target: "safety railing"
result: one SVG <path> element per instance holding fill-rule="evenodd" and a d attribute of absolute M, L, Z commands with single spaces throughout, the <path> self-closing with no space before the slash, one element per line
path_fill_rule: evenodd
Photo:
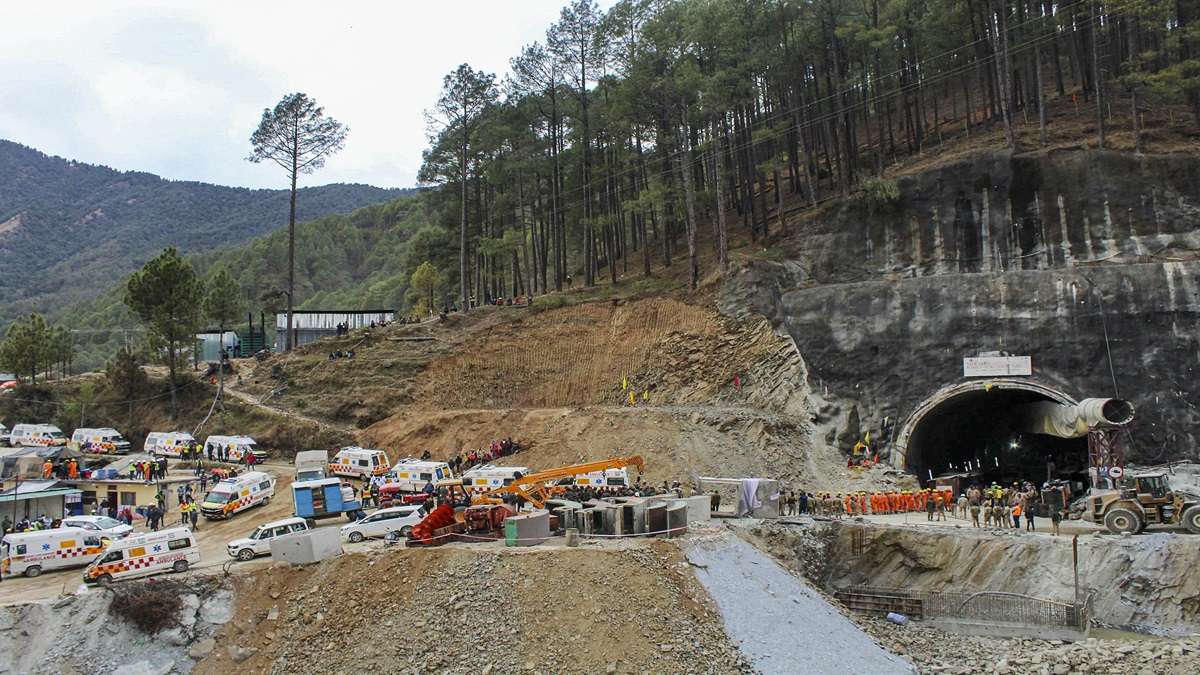
<path fill-rule="evenodd" d="M 1066 602 L 1001 591 L 928 591 L 855 586 L 835 590 L 835 596 L 851 609 L 876 613 L 896 612 L 923 619 L 951 618 L 976 622 L 1068 627 L 1085 630 L 1091 619 L 1093 593 L 1088 593 L 1078 602 Z"/>

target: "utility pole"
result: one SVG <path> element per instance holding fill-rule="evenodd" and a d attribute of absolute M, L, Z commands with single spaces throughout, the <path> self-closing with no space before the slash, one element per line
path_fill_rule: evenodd
<path fill-rule="evenodd" d="M 1103 104 L 1103 85 L 1099 61 L 1099 49 L 1098 45 L 1100 33 L 1099 17 L 1095 0 L 1092 0 L 1091 4 L 1092 22 L 1091 20 L 1092 42 L 1093 74 L 1096 105 L 1096 115 L 1098 139 L 1098 149 L 1105 150 L 1105 144 L 1104 109 Z"/>

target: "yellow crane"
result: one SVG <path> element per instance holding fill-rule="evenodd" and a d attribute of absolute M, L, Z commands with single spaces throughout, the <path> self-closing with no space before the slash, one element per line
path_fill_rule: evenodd
<path fill-rule="evenodd" d="M 547 484 L 567 477 L 599 471 L 630 466 L 636 466 L 640 475 L 643 469 L 644 461 L 640 456 L 629 456 L 584 463 L 531 473 L 514 480 L 508 485 L 475 495 L 472 499 L 473 504 L 503 503 L 499 496 L 506 494 L 518 495 L 539 509 L 544 507 L 546 501 L 551 498 L 551 486 Z"/>

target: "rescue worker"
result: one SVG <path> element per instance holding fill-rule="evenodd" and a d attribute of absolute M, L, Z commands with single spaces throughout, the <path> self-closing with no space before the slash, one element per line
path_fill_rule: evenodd
<path fill-rule="evenodd" d="M 68 461 L 68 478 L 73 480 L 79 478 L 78 462 L 73 458 Z"/>
<path fill-rule="evenodd" d="M 947 501 L 944 496 L 945 493 L 939 492 L 936 497 L 936 501 L 937 521 L 946 521 Z"/>
<path fill-rule="evenodd" d="M 924 503 L 925 510 L 927 515 L 927 520 L 931 522 L 934 520 L 935 504 L 934 499 L 930 498 L 928 493 L 922 493 L 923 495 L 922 500 Z"/>
<path fill-rule="evenodd" d="M 968 510 L 968 499 L 965 493 L 961 493 L 956 503 L 955 512 L 956 517 L 967 518 Z"/>
<path fill-rule="evenodd" d="M 54 468 L 52 461 L 50 459 L 46 459 L 42 466 L 42 476 L 44 479 L 48 479 L 52 477 Z"/>
<path fill-rule="evenodd" d="M 969 506 L 973 527 L 977 528 L 981 527 L 980 522 L 980 512 L 981 508 L 980 503 L 976 502 L 969 505 Z"/>
<path fill-rule="evenodd" d="M 180 503 L 181 525 L 185 527 L 188 525 L 189 519 L 189 514 L 196 508 L 195 501 L 184 501 Z"/>

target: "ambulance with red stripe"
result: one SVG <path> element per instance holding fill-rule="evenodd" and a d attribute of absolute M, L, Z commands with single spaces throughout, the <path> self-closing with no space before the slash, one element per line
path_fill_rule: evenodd
<path fill-rule="evenodd" d="M 10 444 L 15 447 L 26 446 L 62 446 L 67 444 L 68 439 L 58 427 L 46 424 L 16 424 L 9 435 Z"/>
<path fill-rule="evenodd" d="M 102 551 L 108 540 L 96 532 L 76 527 L 63 527 L 52 529 L 6 534 L 0 542 L 0 572 L 6 576 L 22 574 L 28 577 L 35 577 L 46 571 L 87 565 Z"/>
<path fill-rule="evenodd" d="M 354 446 L 348 446 L 340 449 L 329 466 L 330 472 L 336 475 L 364 479 L 387 474 L 391 467 L 385 451 Z"/>
<path fill-rule="evenodd" d="M 251 471 L 219 481 L 205 496 L 200 506 L 200 513 L 209 520 L 224 519 L 255 506 L 267 504 L 274 494 L 275 478 L 263 472 Z"/>
<path fill-rule="evenodd" d="M 184 572 L 200 561 L 200 551 L 194 536 L 188 528 L 179 527 L 134 536 L 112 543 L 89 564 L 82 577 L 85 583 L 106 586 L 114 581 L 147 576 L 168 572 Z"/>

